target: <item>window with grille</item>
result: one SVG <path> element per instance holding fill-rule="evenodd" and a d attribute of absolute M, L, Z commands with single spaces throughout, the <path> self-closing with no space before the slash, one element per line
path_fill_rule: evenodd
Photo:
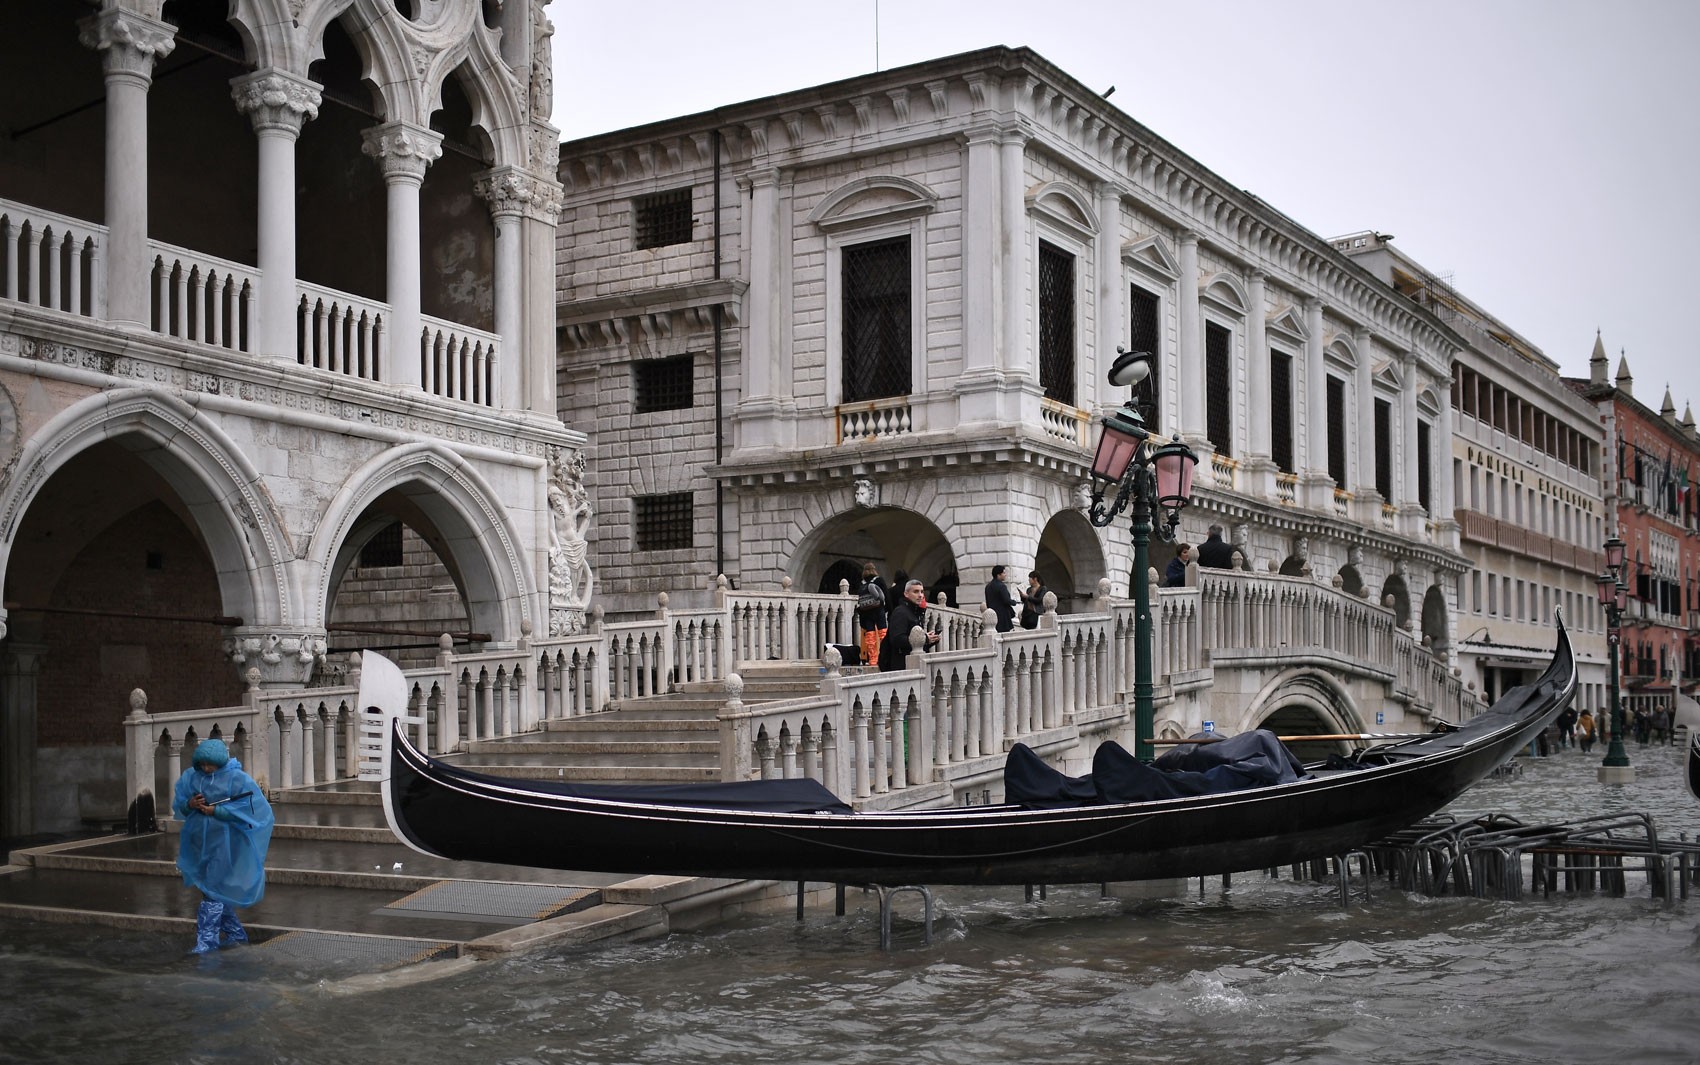
<path fill-rule="evenodd" d="M 1392 502 L 1391 421 L 1391 408 L 1387 400 L 1375 399 L 1374 407 L 1375 488 L 1384 501 Z"/>
<path fill-rule="evenodd" d="M 1046 397 L 1068 404 L 1075 403 L 1075 281 L 1074 256 L 1048 243 L 1040 242 L 1039 254 L 1039 344 L 1040 380 Z"/>
<path fill-rule="evenodd" d="M 1431 504 L 1430 427 L 1428 423 L 1419 420 L 1417 428 L 1417 452 L 1418 500 L 1425 510 L 1432 514 L 1434 509 Z"/>
<path fill-rule="evenodd" d="M 1160 428 L 1160 330 L 1159 313 L 1160 303 L 1158 295 L 1133 285 L 1130 290 L 1130 351 L 1152 353 L 1149 376 L 1133 388 L 1132 398 L 1147 427 L 1154 432 Z"/>
<path fill-rule="evenodd" d="M 634 548 L 639 551 L 654 551 L 688 549 L 693 546 L 694 532 L 693 498 L 691 492 L 680 492 L 635 497 L 634 502 Z"/>
<path fill-rule="evenodd" d="M 1207 431 L 1218 455 L 1232 456 L 1232 423 L 1231 412 L 1232 392 L 1231 369 L 1231 349 L 1232 333 L 1226 328 L 1208 321 L 1205 325 L 1205 353 L 1207 384 Z"/>
<path fill-rule="evenodd" d="M 693 235 L 692 188 L 686 187 L 639 197 L 633 201 L 635 247 L 641 250 L 691 242 Z"/>
<path fill-rule="evenodd" d="M 912 315 L 910 237 L 903 237 L 847 246 L 841 250 L 842 385 L 843 403 L 909 395 L 911 390 L 913 320 Z"/>
<path fill-rule="evenodd" d="M 360 568 L 398 566 L 403 565 L 403 528 L 400 522 L 392 522 L 377 533 L 362 547 L 359 557 Z"/>
<path fill-rule="evenodd" d="M 1270 350 L 1271 458 L 1282 472 L 1295 473 L 1293 459 L 1292 393 L 1292 356 L 1277 350 Z"/>
<path fill-rule="evenodd" d="M 633 364 L 634 412 L 642 414 L 689 408 L 693 406 L 693 383 L 694 355 L 686 354 L 679 356 L 641 361 Z"/>
<path fill-rule="evenodd" d="M 1346 478 L 1347 454 L 1345 431 L 1345 398 L 1344 381 L 1334 376 L 1328 376 L 1326 385 L 1327 427 L 1328 431 L 1327 446 L 1328 473 L 1337 487 L 1344 489 L 1348 487 Z"/>

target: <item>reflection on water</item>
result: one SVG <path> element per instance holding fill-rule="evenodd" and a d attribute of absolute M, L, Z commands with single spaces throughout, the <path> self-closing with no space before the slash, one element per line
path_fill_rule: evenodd
<path fill-rule="evenodd" d="M 849 917 L 765 915 L 635 945 L 541 951 L 416 983 L 399 976 L 354 986 L 334 972 L 277 969 L 256 953 L 228 952 L 205 964 L 183 959 L 181 937 L 0 923 L 0 1061 L 551 1062 L 891 1063 L 1114 1062 L 1583 1062 L 1614 1056 L 1639 1063 L 1700 1061 L 1700 1022 L 1693 1009 L 1700 959 L 1700 898 L 1667 906 L 1646 898 L 1558 897 L 1517 902 L 1411 896 L 1379 886 L 1372 901 L 1343 913 L 1330 886 L 1240 874 L 1226 894 L 1218 883 L 1156 886 L 1106 901 L 1095 888 L 1052 888 L 1048 901 L 1024 904 L 1021 889 L 943 889 L 934 945 L 920 948 L 915 906 L 900 906 L 895 952 L 878 951 L 876 912 L 866 903 Z M 1506 812 L 1533 823 L 1632 809 L 1654 813 L 1661 834 L 1700 834 L 1700 805 L 1684 791 L 1676 748 L 1630 748 L 1640 779 L 1620 789 L 1595 784 L 1597 759 L 1569 751 L 1478 787 L 1456 805 L 1461 812 Z"/>

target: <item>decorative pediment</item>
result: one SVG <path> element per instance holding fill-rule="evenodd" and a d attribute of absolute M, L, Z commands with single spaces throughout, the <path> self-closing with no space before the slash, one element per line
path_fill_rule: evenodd
<path fill-rule="evenodd" d="M 1355 368 L 1358 360 L 1358 352 L 1347 334 L 1337 334 L 1324 346 L 1324 359 L 1346 368 Z"/>
<path fill-rule="evenodd" d="M 1425 387 L 1417 394 L 1417 406 L 1419 414 L 1431 418 L 1437 418 L 1441 413 L 1442 407 L 1438 397 L 1433 388 Z"/>
<path fill-rule="evenodd" d="M 855 179 L 843 185 L 823 199 L 807 217 L 819 230 L 826 232 L 906 218 L 934 211 L 939 197 L 926 187 L 912 180 L 896 176 L 869 176 Z"/>
<path fill-rule="evenodd" d="M 1026 198 L 1028 212 L 1038 215 L 1082 240 L 1090 240 L 1098 231 L 1099 221 L 1091 205 L 1079 191 L 1062 182 L 1047 182 L 1031 189 Z"/>
<path fill-rule="evenodd" d="M 1397 361 L 1390 359 L 1375 366 L 1372 372 L 1372 379 L 1375 387 L 1380 390 L 1398 392 L 1402 391 L 1404 386 L 1404 376 L 1399 367 Z"/>
<path fill-rule="evenodd" d="M 1200 299 L 1234 315 L 1244 316 L 1250 304 L 1249 296 L 1242 282 L 1232 274 L 1220 273 L 1209 277 L 1200 288 Z"/>
<path fill-rule="evenodd" d="M 1127 265 L 1137 268 L 1168 282 L 1178 281 L 1180 269 L 1177 259 L 1161 237 L 1153 235 L 1124 245 L 1121 252 L 1123 262 Z"/>
<path fill-rule="evenodd" d="M 1310 333 L 1304 322 L 1300 308 L 1290 305 L 1266 322 L 1266 329 L 1270 332 L 1282 334 L 1302 342 L 1308 339 Z"/>

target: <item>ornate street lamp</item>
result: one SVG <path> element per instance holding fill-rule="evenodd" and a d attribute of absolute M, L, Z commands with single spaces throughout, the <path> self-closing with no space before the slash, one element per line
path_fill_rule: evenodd
<path fill-rule="evenodd" d="M 1627 606 L 1627 591 L 1623 578 L 1626 544 L 1615 535 L 1604 543 L 1607 571 L 1597 576 L 1597 599 L 1605 611 L 1608 625 L 1608 644 L 1610 659 L 1608 673 L 1608 704 L 1611 717 L 1611 736 L 1607 751 L 1598 773 L 1600 781 L 1606 783 L 1625 783 L 1633 781 L 1635 775 L 1623 744 L 1624 723 L 1619 684 L 1620 631 L 1622 616 Z"/>
<path fill-rule="evenodd" d="M 1162 512 L 1162 520 L 1154 529 L 1164 542 L 1173 542 L 1183 508 L 1189 504 L 1196 455 L 1178 439 L 1151 450 L 1148 446 L 1150 434 L 1131 399 L 1106 417 L 1091 469 L 1093 491 L 1088 516 L 1094 526 L 1107 527 L 1130 503 L 1134 551 L 1133 568 L 1133 596 L 1136 612 L 1135 653 L 1135 757 L 1148 761 L 1154 757 L 1153 626 L 1150 612 L 1148 547 L 1153 530 L 1153 505 Z M 1108 375 L 1111 386 L 1132 387 L 1149 375 L 1151 354 L 1117 348 L 1118 356 Z M 1117 489 L 1107 509 L 1103 498 L 1112 484 Z"/>

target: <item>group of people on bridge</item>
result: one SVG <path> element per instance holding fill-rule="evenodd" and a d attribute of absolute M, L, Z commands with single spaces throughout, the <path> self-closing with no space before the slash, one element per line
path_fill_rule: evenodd
<path fill-rule="evenodd" d="M 863 665 L 876 665 L 883 671 L 903 669 L 908 655 L 916 650 L 911 643 L 911 633 L 916 626 L 925 629 L 926 585 L 899 569 L 889 587 L 873 561 L 866 561 L 863 567 L 857 603 L 857 623 L 861 631 L 860 658 Z M 1044 599 L 1049 592 L 1038 570 L 1030 570 L 1026 587 L 1015 589 L 1008 582 L 1009 570 L 1005 564 L 994 565 L 985 588 L 985 604 L 994 613 L 996 632 L 1011 632 L 1018 624 L 1025 629 L 1036 629 L 1045 609 Z M 938 632 L 927 632 L 926 648 L 935 647 L 940 639 Z"/>

